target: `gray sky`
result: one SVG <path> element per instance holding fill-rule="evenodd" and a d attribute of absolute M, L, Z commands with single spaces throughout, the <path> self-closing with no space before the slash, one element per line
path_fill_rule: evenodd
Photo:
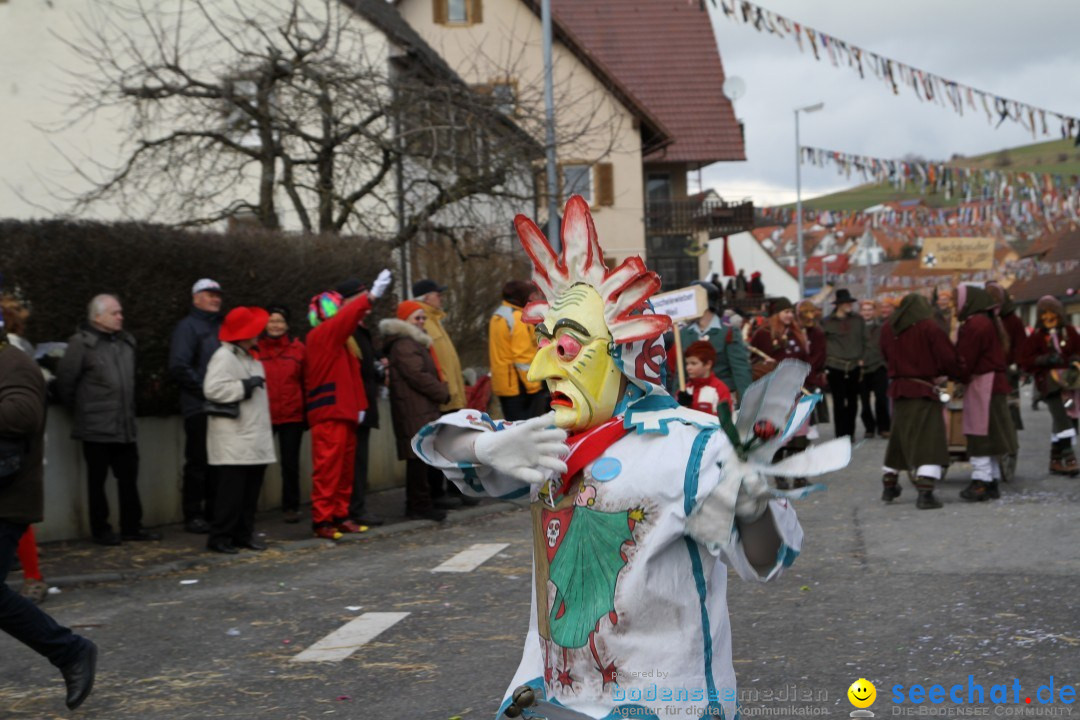
<path fill-rule="evenodd" d="M 866 80 L 844 64 L 834 68 L 826 53 L 816 62 L 807 42 L 801 54 L 793 38 L 784 39 L 725 18 L 721 12 L 713 11 L 713 24 L 727 77 L 738 76 L 746 83 L 746 94 L 735 103 L 736 116 L 745 122 L 747 163 L 718 163 L 703 171 L 704 184 L 729 199 L 751 197 L 759 206 L 795 200 L 795 148 L 793 109 L 823 101 L 825 109 L 799 118 L 802 145 L 893 159 L 912 152 L 928 159 L 946 159 L 954 153 L 973 155 L 1060 137 L 1058 122 L 1047 124 L 1052 135 L 1036 139 L 1011 119 L 995 131 L 982 111 L 958 116 L 951 107 L 919 101 L 909 86 L 897 95 L 868 71 Z M 998 0 L 782 0 L 761 0 L 758 5 L 852 44 L 962 84 L 1067 115 L 1080 116 L 1080 97 L 1075 89 L 1080 69 L 1080 0 L 1029 0 L 1023 3 Z M 859 184 L 847 181 L 831 166 L 819 168 L 803 165 L 803 198 Z"/>

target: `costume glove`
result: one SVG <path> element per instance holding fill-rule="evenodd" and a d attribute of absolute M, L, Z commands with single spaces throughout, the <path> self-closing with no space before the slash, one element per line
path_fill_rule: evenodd
<path fill-rule="evenodd" d="M 551 412 L 524 422 L 506 426 L 503 430 L 479 434 L 474 445 L 474 454 L 479 462 L 503 474 L 527 483 L 536 484 L 542 483 L 554 473 L 566 473 L 567 467 L 562 458 L 567 455 L 566 431 L 553 427 L 555 412 Z"/>
<path fill-rule="evenodd" d="M 379 274 L 373 283 L 368 295 L 374 299 L 381 298 L 392 283 L 392 275 L 390 269 L 383 269 Z"/>
<path fill-rule="evenodd" d="M 677 401 L 679 405 L 686 407 L 690 407 L 693 401 L 693 397 L 691 393 L 687 391 L 679 391 L 677 394 Z"/>

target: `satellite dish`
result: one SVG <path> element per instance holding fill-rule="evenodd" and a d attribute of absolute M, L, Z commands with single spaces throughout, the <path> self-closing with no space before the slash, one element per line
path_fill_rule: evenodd
<path fill-rule="evenodd" d="M 726 78 L 724 82 L 722 90 L 723 94 L 731 101 L 735 101 L 745 95 L 746 89 L 746 84 L 741 78 L 734 76 Z"/>

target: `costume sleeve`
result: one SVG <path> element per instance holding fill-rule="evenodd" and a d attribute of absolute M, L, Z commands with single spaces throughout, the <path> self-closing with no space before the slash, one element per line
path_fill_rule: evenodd
<path fill-rule="evenodd" d="M 513 424 L 498 420 L 494 420 L 486 414 L 474 410 L 466 409 L 444 415 L 434 422 L 425 426 L 412 438 L 411 445 L 418 458 L 431 466 L 442 470 L 445 476 L 456 484 L 465 495 L 477 497 L 487 496 L 503 499 L 515 499 L 529 496 L 532 488 L 529 484 L 501 474 L 489 467 L 476 463 L 460 461 L 439 452 L 437 446 L 447 452 L 446 443 L 439 443 L 440 433 L 460 431 L 473 432 L 498 432 Z"/>
<path fill-rule="evenodd" d="M 236 374 L 234 365 L 235 361 L 228 348 L 221 347 L 211 357 L 203 384 L 203 392 L 207 400 L 218 403 L 226 403 L 237 402 L 245 399 L 245 392 L 243 379 Z"/>
<path fill-rule="evenodd" d="M 730 332 L 731 342 L 726 343 L 725 348 L 732 374 L 740 400 L 752 381 L 749 358 L 749 353 L 743 342 L 741 334 L 732 328 Z"/>
<path fill-rule="evenodd" d="M 775 578 L 794 562 L 801 549 L 803 533 L 794 511 L 787 498 L 769 500 L 769 508 L 781 543 L 774 563 L 760 573 L 753 568 L 746 556 L 732 512 L 739 488 L 738 477 L 721 478 L 721 467 L 724 462 L 737 462 L 734 450 L 721 429 L 711 429 L 700 432 L 689 454 L 684 481 L 684 508 L 687 525 L 686 534 L 716 556 L 720 557 L 744 579 L 764 582 Z"/>
<path fill-rule="evenodd" d="M 343 305 L 334 316 L 322 323 L 328 326 L 330 347 L 337 347 L 345 344 L 355 331 L 358 325 L 371 308 L 371 302 L 368 294 L 364 293 Z"/>
<path fill-rule="evenodd" d="M 77 333 L 69 341 L 66 349 L 58 365 L 57 372 L 57 389 L 63 404 L 71 408 L 74 404 L 76 389 L 83 370 L 84 344 Z"/>

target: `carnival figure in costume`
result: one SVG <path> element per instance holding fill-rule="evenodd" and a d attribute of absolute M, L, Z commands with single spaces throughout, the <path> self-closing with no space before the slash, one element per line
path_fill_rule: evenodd
<path fill-rule="evenodd" d="M 565 206 L 561 256 L 557 256 L 533 221 L 518 215 L 515 226 L 534 267 L 533 279 L 546 299 L 526 306 L 524 320 L 537 326 L 539 348 L 527 379 L 547 382 L 553 413 L 521 423 L 498 422 L 477 411 L 462 410 L 424 427 L 412 440 L 417 456 L 439 468 L 467 494 L 509 498 L 530 496 L 534 543 L 534 576 L 530 625 L 521 662 L 498 715 L 537 711 L 548 718 L 679 717 L 736 717 L 737 709 L 723 560 L 747 580 L 766 581 L 778 576 L 798 555 L 803 534 L 789 501 L 814 488 L 784 493 L 769 490 L 766 475 L 814 476 L 846 465 L 851 445 L 845 437 L 769 466 L 772 456 L 813 409 L 813 401 L 797 401 L 809 366 L 789 360 L 747 390 L 737 422 L 681 407 L 663 390 L 664 352 L 661 336 L 671 325 L 669 317 L 653 314 L 647 299 L 660 288 L 660 278 L 634 256 L 612 270 L 606 267 L 586 201 L 574 195 Z"/>

